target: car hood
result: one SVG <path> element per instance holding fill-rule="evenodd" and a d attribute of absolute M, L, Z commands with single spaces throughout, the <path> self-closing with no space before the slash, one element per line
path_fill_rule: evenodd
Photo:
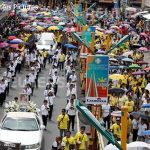
<path fill-rule="evenodd" d="M 41 50 L 42 49 L 49 50 L 50 49 L 50 45 L 37 45 L 39 44 L 36 45 L 37 49 Z"/>
<path fill-rule="evenodd" d="M 41 131 L 18 131 L 2 130 L 1 128 L 0 133 L 0 141 L 7 141 L 17 143 L 21 143 L 21 145 L 29 145 L 39 143 L 37 142 L 41 141 L 42 138 Z"/>

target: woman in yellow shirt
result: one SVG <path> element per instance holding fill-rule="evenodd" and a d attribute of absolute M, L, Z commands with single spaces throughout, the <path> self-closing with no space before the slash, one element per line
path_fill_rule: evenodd
<path fill-rule="evenodd" d="M 126 104 L 124 105 L 128 107 L 128 111 L 129 113 L 133 112 L 134 108 L 134 101 L 133 101 L 131 96 L 129 96 L 128 100 L 124 103 Z"/>
<path fill-rule="evenodd" d="M 111 105 L 111 110 L 115 111 L 116 107 L 117 107 L 118 99 L 115 94 L 114 92 L 112 96 L 110 96 L 109 101 L 110 107 Z"/>

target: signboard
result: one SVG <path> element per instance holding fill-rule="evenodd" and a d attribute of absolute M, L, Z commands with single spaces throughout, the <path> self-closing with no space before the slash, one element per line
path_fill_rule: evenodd
<path fill-rule="evenodd" d="M 107 104 L 108 88 L 108 73 L 109 75 L 108 67 L 108 63 L 109 59 L 108 56 L 96 55 L 89 55 L 88 57 L 87 55 L 86 76 L 86 103 L 89 104 Z"/>
<path fill-rule="evenodd" d="M 21 144 L 20 143 L 16 143 L 4 142 L 0 141 L 0 150 L 21 150 Z"/>

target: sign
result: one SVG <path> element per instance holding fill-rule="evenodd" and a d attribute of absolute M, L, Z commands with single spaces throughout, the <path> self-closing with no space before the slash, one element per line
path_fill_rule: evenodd
<path fill-rule="evenodd" d="M 16 143 L 4 142 L 0 141 L 0 150 L 21 150 L 21 144 L 20 143 Z"/>
<path fill-rule="evenodd" d="M 108 63 L 109 59 L 108 56 L 96 55 L 89 55 L 88 57 L 87 55 L 86 76 L 86 103 L 89 104 L 107 104 L 108 88 L 108 73 L 109 75 L 108 67 Z"/>
<path fill-rule="evenodd" d="M 79 102 L 79 100 L 76 100 L 76 107 L 78 110 L 82 115 L 90 124 L 92 127 L 93 127 L 100 133 L 111 143 L 116 146 L 119 150 L 122 150 L 121 146 L 110 132 L 107 131 L 107 129 L 105 129 L 95 117 L 88 109 Z"/>
<path fill-rule="evenodd" d="M 22 106 L 27 106 L 28 104 L 28 94 L 24 93 L 20 93 L 19 101 L 19 105 Z"/>

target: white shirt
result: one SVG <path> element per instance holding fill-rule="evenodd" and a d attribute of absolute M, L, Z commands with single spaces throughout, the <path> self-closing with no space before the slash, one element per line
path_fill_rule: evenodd
<path fill-rule="evenodd" d="M 32 89 L 31 88 L 27 88 L 27 94 L 30 95 L 31 95 L 32 91 Z"/>
<path fill-rule="evenodd" d="M 32 85 L 31 84 L 31 81 L 29 77 L 28 81 L 26 78 L 23 83 L 24 86 L 28 84 Z"/>
<path fill-rule="evenodd" d="M 53 78 L 53 84 L 57 84 L 58 86 L 59 78 L 59 77 L 54 75 Z"/>
<path fill-rule="evenodd" d="M 30 61 L 30 55 L 29 54 L 25 54 L 25 59 L 26 61 Z"/>
<path fill-rule="evenodd" d="M 73 81 L 71 82 L 76 82 L 77 80 L 77 79 L 76 75 L 70 75 L 69 78 Z"/>
<path fill-rule="evenodd" d="M 110 105 L 109 104 L 107 105 L 102 105 L 103 116 L 104 118 L 108 116 L 110 113 Z"/>
<path fill-rule="evenodd" d="M 47 100 L 49 105 L 53 105 L 54 104 L 54 100 L 55 96 L 48 96 L 44 99 Z"/>
<path fill-rule="evenodd" d="M 72 94 L 76 94 L 76 88 L 71 89 L 73 90 L 68 89 L 67 92 L 66 96 L 68 97 L 72 95 Z"/>
<path fill-rule="evenodd" d="M 12 51 L 9 55 L 10 57 L 10 61 L 13 61 L 14 59 L 14 53 Z"/>
<path fill-rule="evenodd" d="M 0 93 L 4 93 L 5 89 L 6 89 L 6 85 L 1 83 L 0 86 Z"/>
<path fill-rule="evenodd" d="M 50 69 L 49 74 L 50 76 L 54 76 L 54 73 L 59 70 L 56 68 L 52 69 L 54 68 Z"/>
<path fill-rule="evenodd" d="M 134 129 L 138 129 L 138 127 L 139 121 L 135 119 L 133 119 L 132 122 L 132 128 Z"/>
<path fill-rule="evenodd" d="M 12 76 L 11 72 L 9 72 L 5 71 L 3 74 L 4 77 L 7 77 L 8 82 L 10 82 L 12 77 Z"/>
<path fill-rule="evenodd" d="M 143 131 L 147 130 L 147 125 L 145 124 L 142 125 L 141 122 L 138 126 L 138 135 L 140 136 Z"/>
<path fill-rule="evenodd" d="M 34 83 L 36 78 L 36 76 L 32 73 L 29 74 L 29 80 L 32 82 L 30 83 Z"/>
<path fill-rule="evenodd" d="M 41 115 L 47 116 L 48 115 L 48 111 L 45 106 L 44 103 L 41 107 Z M 48 104 L 47 107 L 48 108 L 49 108 Z"/>
<path fill-rule="evenodd" d="M 68 110 L 68 115 L 73 116 L 77 115 L 76 114 L 76 112 L 75 101 L 73 104 L 69 102 L 66 107 L 67 112 Z"/>
<path fill-rule="evenodd" d="M 9 66 L 10 71 L 12 71 L 12 76 L 16 75 L 15 74 L 15 67 L 13 66 Z"/>
<path fill-rule="evenodd" d="M 32 52 L 30 55 L 30 61 L 33 62 L 34 62 L 35 56 Z"/>

